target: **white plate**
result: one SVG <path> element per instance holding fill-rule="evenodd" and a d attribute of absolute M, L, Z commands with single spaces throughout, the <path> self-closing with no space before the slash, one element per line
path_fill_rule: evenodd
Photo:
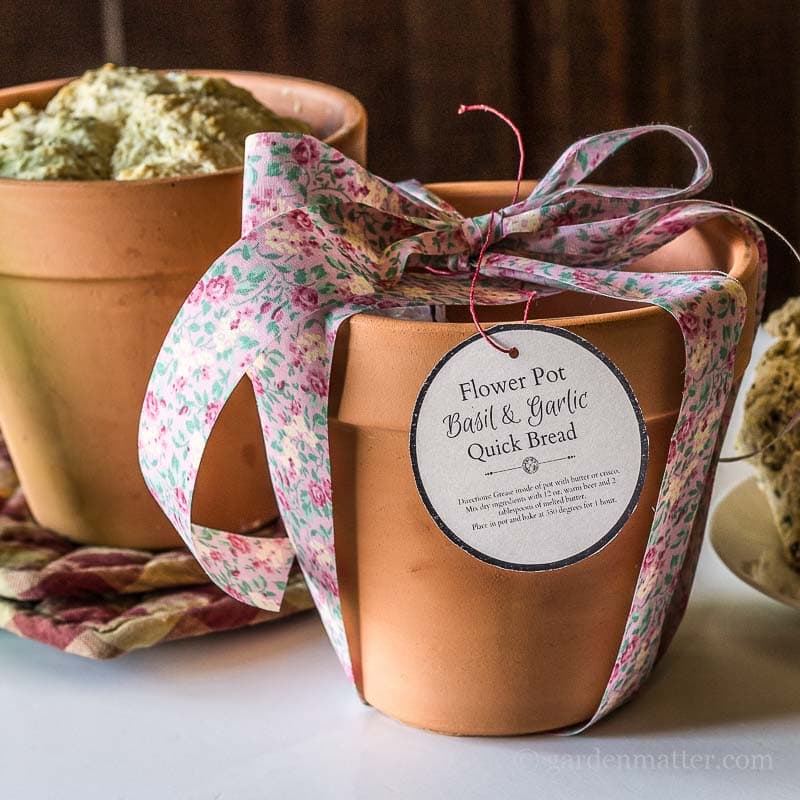
<path fill-rule="evenodd" d="M 717 505 L 710 523 L 710 538 L 715 551 L 730 570 L 748 584 L 764 594 L 786 605 L 800 609 L 800 572 L 793 569 L 786 563 L 782 554 L 780 539 L 766 499 L 755 478 L 751 476 L 734 487 Z"/>

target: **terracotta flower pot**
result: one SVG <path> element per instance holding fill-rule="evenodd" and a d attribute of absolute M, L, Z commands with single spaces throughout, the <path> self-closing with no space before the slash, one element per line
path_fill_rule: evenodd
<path fill-rule="evenodd" d="M 351 318 L 339 332 L 333 368 L 330 413 L 337 565 L 344 616 L 358 688 L 366 702 L 396 718 L 419 727 L 460 734 L 519 734 L 553 729 L 587 720 L 596 710 L 614 664 L 635 587 L 682 394 L 684 347 L 677 323 L 663 310 L 567 292 L 536 303 L 536 321 L 573 330 L 610 356 L 627 377 L 642 406 L 650 441 L 650 456 L 644 488 L 636 511 L 615 539 L 601 551 L 571 567 L 547 572 L 508 572 L 473 558 L 448 540 L 435 525 L 417 493 L 408 452 L 409 430 L 415 398 L 429 371 L 446 352 L 476 332 L 465 308 L 448 310 L 451 323 L 426 323 L 362 314 Z M 692 229 L 636 266 L 653 270 L 714 268 L 727 271 L 742 282 L 749 297 L 748 320 L 738 349 L 735 370 L 740 377 L 749 359 L 753 334 L 758 259 L 755 246 L 728 222 L 716 221 Z M 512 193 L 511 183 L 471 183 L 433 185 L 433 190 L 470 216 L 505 204 Z M 520 320 L 520 307 L 482 309 L 484 321 Z"/>
<path fill-rule="evenodd" d="M 146 181 L 48 182 L 0 180 L 0 423 L 32 510 L 38 522 L 80 542 L 159 549 L 180 544 L 180 539 L 147 491 L 137 464 L 138 419 L 149 374 L 164 335 L 184 299 L 211 262 L 240 236 L 242 185 L 241 167 L 206 175 Z M 261 435 L 251 389 L 241 385 L 221 417 L 214 442 L 203 463 L 194 506 L 196 522 L 236 531 L 278 514 L 269 485 Z M 358 161 L 365 162 L 366 114 L 358 100 L 340 89 L 301 79 L 255 73 L 196 71 L 201 74 L 220 75 L 243 87 L 280 114 L 291 114 L 309 122 L 316 134 Z M 50 81 L 0 90 L 0 110 L 25 100 L 42 106 L 65 81 Z"/>

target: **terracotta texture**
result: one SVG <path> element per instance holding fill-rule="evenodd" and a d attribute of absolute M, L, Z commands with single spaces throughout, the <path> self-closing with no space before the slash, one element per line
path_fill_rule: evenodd
<path fill-rule="evenodd" d="M 205 175 L 144 181 L 44 182 L 0 180 L 0 423 L 32 511 L 41 524 L 80 542 L 144 548 L 167 548 L 181 541 L 146 489 L 137 464 L 138 419 L 149 374 L 168 327 L 189 292 L 215 258 L 240 236 L 242 173 L 241 168 Z M 241 384 L 223 412 L 200 471 L 194 505 L 195 522 L 218 528 L 237 531 L 278 514 L 268 481 L 259 422 L 249 384 Z M 363 164 L 366 156 L 366 115 L 357 99 L 334 87 L 299 79 L 254 73 L 195 70 L 203 74 L 221 75 L 244 87 L 280 114 L 291 114 L 310 122 L 316 134 Z M 0 90 L 0 110 L 24 100 L 43 105 L 65 81 L 52 81 Z"/>
<path fill-rule="evenodd" d="M 664 310 L 567 292 L 537 302 L 534 314 L 537 322 L 562 326 L 589 340 L 614 360 L 630 381 L 645 415 L 651 450 L 645 485 L 635 514 L 607 548 L 574 566 L 550 572 L 510 572 L 483 563 L 453 545 L 434 524 L 416 491 L 409 456 L 409 428 L 415 396 L 431 368 L 449 349 L 475 333 L 466 308 L 447 310 L 452 323 L 425 323 L 365 315 L 355 316 L 340 330 L 334 363 L 330 412 L 337 564 L 345 623 L 358 687 L 365 701 L 390 715 L 415 726 L 457 734 L 520 734 L 554 729 L 583 721 L 596 711 L 616 657 L 646 542 L 682 393 L 684 349 L 678 326 Z M 728 271 L 744 284 L 749 299 L 748 320 L 737 355 L 736 372 L 740 377 L 749 359 L 753 333 L 758 258 L 735 227 L 722 220 L 696 227 L 636 266 L 656 270 L 715 268 Z M 509 183 L 439 184 L 432 189 L 470 216 L 505 204 L 513 191 Z M 484 321 L 520 320 L 521 306 L 481 310 Z"/>

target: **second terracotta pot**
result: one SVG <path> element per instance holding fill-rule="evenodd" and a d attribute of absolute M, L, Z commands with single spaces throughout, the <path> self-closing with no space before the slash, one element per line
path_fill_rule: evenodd
<path fill-rule="evenodd" d="M 206 175 L 129 182 L 95 181 L 91 182 L 0 180 L 0 424 L 33 513 L 39 523 L 80 542 L 124 547 L 162 548 L 180 545 L 180 539 L 147 490 L 136 461 L 138 420 L 150 371 L 167 330 L 185 298 L 215 258 L 240 237 L 243 169 L 237 168 Z M 196 522 L 216 528 L 240 530 L 276 516 L 252 389 L 246 381 L 238 387 L 221 416 L 199 473 L 193 511 Z M 301 79 L 253 73 L 197 71 L 201 74 L 220 75 L 244 87 L 276 112 L 304 118 L 321 137 L 363 164 L 366 156 L 366 115 L 359 101 L 340 89 Z M 0 90 L 0 110 L 24 100 L 42 106 L 65 81 L 51 81 Z"/>
<path fill-rule="evenodd" d="M 447 310 L 450 323 L 428 323 L 359 314 L 340 330 L 334 361 L 330 418 L 337 566 L 344 617 L 358 688 L 365 701 L 395 718 L 419 727 L 455 734 L 520 734 L 561 728 L 588 719 L 596 710 L 614 663 L 637 579 L 682 394 L 684 346 L 677 324 L 664 310 L 568 292 L 538 301 L 535 321 L 572 330 L 607 354 L 626 375 L 643 409 L 650 442 L 650 460 L 637 509 L 617 537 L 601 551 L 575 565 L 548 572 L 510 572 L 479 561 L 451 543 L 435 525 L 417 493 L 409 455 L 409 430 L 415 398 L 429 371 L 450 348 L 476 333 L 465 308 Z M 658 271 L 695 268 L 724 270 L 741 280 L 749 296 L 748 319 L 737 354 L 736 373 L 740 377 L 748 361 L 753 337 L 758 256 L 755 247 L 733 226 L 720 220 L 693 229 L 633 267 Z M 469 216 L 504 205 L 513 192 L 511 183 L 437 185 L 432 189 Z M 520 307 L 483 309 L 484 321 L 520 320 Z"/>

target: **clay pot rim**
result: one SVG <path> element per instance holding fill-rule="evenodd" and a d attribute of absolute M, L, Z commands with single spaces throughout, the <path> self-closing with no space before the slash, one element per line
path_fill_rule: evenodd
<path fill-rule="evenodd" d="M 539 317 L 530 319 L 531 323 L 557 323 L 563 327 L 584 327 L 609 324 L 624 321 L 644 320 L 667 312 L 658 306 L 647 304 L 646 306 L 622 310 L 566 316 Z M 700 231 L 723 227 L 735 235 L 729 236 L 735 248 L 728 275 L 743 285 L 758 263 L 758 254 L 755 247 L 747 249 L 745 235 L 730 221 L 720 218 L 703 222 L 683 234 L 696 230 Z M 426 331 L 443 324 L 439 322 L 393 318 L 366 311 L 352 316 L 348 322 L 352 325 L 388 329 L 405 327 L 408 332 L 415 327 Z M 434 194 L 447 193 L 475 184 L 508 194 L 509 198 L 513 196 L 515 181 L 505 180 L 489 180 L 485 181 L 464 181 L 442 182 L 425 184 Z M 473 322 L 446 322 L 452 331 L 461 328 L 465 337 L 477 331 Z M 522 196 L 531 191 L 536 181 L 524 181 L 522 185 Z M 484 322 L 485 326 L 490 327 L 493 323 Z"/>
<path fill-rule="evenodd" d="M 358 98 L 345 90 L 330 84 L 301 77 L 247 70 L 229 70 L 196 68 L 173 68 L 156 71 L 163 73 L 172 72 L 182 72 L 211 77 L 241 76 L 274 80 L 298 88 L 309 87 L 317 89 L 341 104 L 344 121 L 336 130 L 321 141 L 338 148 L 338 143 L 346 139 L 366 121 L 366 109 Z M 166 184 L 217 180 L 224 176 L 243 176 L 244 167 L 229 167 L 211 173 L 120 181 L 114 179 L 92 180 L 33 180 L 21 178 L 0 178 L 0 187 L 60 187 L 71 187 L 68 191 L 103 191 L 107 191 L 109 185 L 135 188 Z M 56 90 L 78 76 L 22 84 L 0 88 L 0 102 L 10 94 Z M 37 189 L 32 191 L 47 191 L 47 188 Z"/>

